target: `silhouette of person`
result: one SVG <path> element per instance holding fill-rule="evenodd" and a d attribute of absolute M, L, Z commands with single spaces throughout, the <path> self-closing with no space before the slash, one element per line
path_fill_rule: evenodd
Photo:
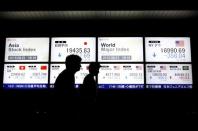
<path fill-rule="evenodd" d="M 72 118 L 74 119 L 76 116 L 74 115 L 77 115 L 75 109 L 77 109 L 78 103 L 77 99 L 78 93 L 76 88 L 75 87 L 75 73 L 80 70 L 81 64 L 81 60 L 83 59 L 77 55 L 70 55 L 68 56 L 67 56 L 65 61 L 66 69 L 61 72 L 57 78 L 54 85 L 55 95 L 55 111 L 56 116 L 54 117 L 60 117 L 69 119 Z"/>
<path fill-rule="evenodd" d="M 92 62 L 92 64 L 91 62 L 88 68 L 89 69 L 89 73 L 84 79 L 83 83 L 80 87 L 81 103 L 81 108 L 82 106 L 81 111 L 82 111 L 81 115 L 81 119 L 82 118 L 85 120 L 90 119 L 88 120 L 93 120 L 95 115 L 94 116 L 95 108 L 94 110 L 95 106 L 96 98 L 97 87 L 97 83 L 95 79 L 96 75 L 97 76 L 99 72 L 99 70 L 101 66 L 100 64 L 96 62 Z"/>
<path fill-rule="evenodd" d="M 61 72 L 57 78 L 54 85 L 55 91 L 56 91 L 60 94 L 63 94 L 69 96 L 75 96 L 77 92 L 77 89 L 75 87 L 75 73 L 80 70 L 81 64 L 81 59 L 82 61 L 81 57 L 80 57 L 76 55 L 71 55 L 67 56 L 65 61 L 66 69 Z"/>
<path fill-rule="evenodd" d="M 99 70 L 101 66 L 98 62 L 94 62 L 90 63 L 90 64 L 88 68 L 89 70 L 89 74 L 84 78 L 83 85 L 82 84 L 80 91 L 81 89 L 81 95 L 85 97 L 93 100 L 96 96 L 97 83 L 96 82 L 95 77 L 98 75 L 99 71 Z"/>

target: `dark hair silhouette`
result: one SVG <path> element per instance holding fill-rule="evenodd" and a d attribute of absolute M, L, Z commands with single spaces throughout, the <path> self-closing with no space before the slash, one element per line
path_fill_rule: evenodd
<path fill-rule="evenodd" d="M 74 73 L 75 73 L 80 70 L 80 66 L 81 68 L 80 64 L 82 59 L 80 59 L 82 58 L 77 55 L 70 55 L 68 56 L 67 56 L 65 60 L 66 68 L 68 70 Z"/>
<path fill-rule="evenodd" d="M 92 62 L 91 64 L 90 62 L 89 69 L 89 73 L 95 76 L 97 76 L 99 72 L 99 70 L 101 66 L 98 62 Z"/>

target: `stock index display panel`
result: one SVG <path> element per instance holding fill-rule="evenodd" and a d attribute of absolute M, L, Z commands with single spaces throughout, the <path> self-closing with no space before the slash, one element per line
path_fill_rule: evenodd
<path fill-rule="evenodd" d="M 98 78 L 99 89 L 100 88 L 105 89 L 143 89 L 144 87 L 144 68 L 143 64 L 102 64 L 102 68 L 101 66 L 100 71 Z"/>
<path fill-rule="evenodd" d="M 89 73 L 88 68 L 88 64 L 91 62 L 96 62 L 96 38 L 94 37 L 54 37 L 52 38 L 51 49 L 51 55 L 50 68 L 50 88 L 53 88 L 54 86 L 55 81 L 59 74 L 60 73 L 65 69 L 66 69 L 65 63 L 65 59 L 68 55 L 73 54 L 80 56 L 82 59 L 83 64 L 81 64 L 81 69 L 75 75 L 75 87 L 78 88 L 83 82 L 85 76 Z"/>
<path fill-rule="evenodd" d="M 192 88 L 192 69 L 191 64 L 147 64 L 146 67 L 147 74 L 146 78 L 147 84 L 147 88 L 160 89 L 176 89 L 181 88 L 179 89 L 186 88 Z"/>
<path fill-rule="evenodd" d="M 101 62 L 134 62 L 138 61 L 139 62 L 143 62 L 143 38 L 141 37 L 99 37 L 98 40 L 98 61 Z"/>
<path fill-rule="evenodd" d="M 147 37 L 145 38 L 146 50 L 146 61 L 149 62 L 191 62 L 191 55 L 190 42 L 190 38 L 188 37 Z"/>
<path fill-rule="evenodd" d="M 49 56 L 49 38 L 6 38 L 5 56 L 5 62 L 48 62 Z"/>
<path fill-rule="evenodd" d="M 96 61 L 96 38 L 92 37 L 54 37 L 53 39 L 52 37 L 51 52 L 51 62 L 65 62 L 66 55 L 67 56 L 71 54 L 75 54 L 78 55 L 82 58 L 82 62 L 92 62 Z"/>
<path fill-rule="evenodd" d="M 48 86 L 48 65 L 46 64 L 4 64 L 4 74 L 3 87 L 7 89 L 40 89 L 47 88 Z"/>
<path fill-rule="evenodd" d="M 48 71 L 49 51 L 49 38 L 43 37 L 38 37 L 34 38 L 32 37 L 30 38 L 6 38 L 5 51 L 5 57 L 3 83 L 3 88 L 6 89 L 46 89 L 48 86 Z"/>
<path fill-rule="evenodd" d="M 102 63 L 105 62 L 109 64 L 103 64 L 100 70 L 99 77 L 98 75 L 98 80 L 99 88 L 106 89 L 143 89 L 144 87 L 144 76 L 143 55 L 143 37 L 99 37 L 98 40 L 98 61 Z M 136 64 L 133 62 L 139 62 L 142 64 Z"/>
<path fill-rule="evenodd" d="M 146 62 L 150 62 L 153 64 L 146 64 L 146 88 L 159 89 L 181 89 L 192 88 L 193 81 L 192 76 L 192 69 L 190 41 L 190 37 L 146 37 L 145 39 L 146 61 Z"/>
<path fill-rule="evenodd" d="M 190 37 L 54 37 L 50 38 L 44 37 L 34 37 L 20 38 L 6 38 L 3 80 L 3 87 L 6 89 L 40 89 L 53 88 L 54 83 L 59 73 L 65 69 L 65 59 L 67 55 L 74 54 L 79 55 L 82 59 L 81 70 L 75 74 L 76 83 L 75 84 L 77 89 L 83 82 L 84 77 L 89 73 L 88 66 L 90 62 L 100 62 L 102 66 L 96 79 L 98 83 L 98 88 L 103 89 L 142 89 L 146 88 L 153 89 L 181 89 L 192 88 L 193 81 L 192 72 L 192 67 L 190 41 Z"/>

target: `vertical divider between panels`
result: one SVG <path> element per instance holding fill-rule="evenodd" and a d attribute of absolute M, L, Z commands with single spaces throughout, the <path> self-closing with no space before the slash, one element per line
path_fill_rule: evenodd
<path fill-rule="evenodd" d="M 143 37 L 143 59 L 144 73 L 144 89 L 146 89 L 146 57 L 145 59 L 146 55 L 146 53 L 145 49 L 146 51 L 145 46 L 145 37 Z"/>
<path fill-rule="evenodd" d="M 192 47 L 193 44 L 191 43 L 195 43 L 194 38 L 195 37 L 190 36 L 190 45 L 191 57 L 191 61 L 190 61 L 192 73 L 192 88 L 193 90 L 196 86 L 197 82 L 196 84 L 195 78 L 194 80 L 196 74 L 194 73 L 197 71 L 193 72 L 194 70 L 195 65 L 194 67 L 195 62 L 194 64 L 193 61 L 193 55 L 194 53 Z M 193 86 L 194 84 L 195 86 Z"/>
<path fill-rule="evenodd" d="M 96 53 L 95 51 L 96 57 L 95 55 L 96 59 L 95 57 L 97 63 L 98 61 L 98 37 L 99 36 L 95 37 L 96 41 L 95 45 L 96 43 Z M 98 86 L 98 74 L 96 77 L 96 82 Z"/>
<path fill-rule="evenodd" d="M 51 80 L 50 76 L 51 78 L 50 72 L 51 74 L 50 70 L 51 68 L 50 64 L 51 66 L 51 43 L 52 37 L 49 37 L 49 53 L 48 66 L 48 88 L 49 90 L 51 85 L 50 84 L 50 78 Z"/>

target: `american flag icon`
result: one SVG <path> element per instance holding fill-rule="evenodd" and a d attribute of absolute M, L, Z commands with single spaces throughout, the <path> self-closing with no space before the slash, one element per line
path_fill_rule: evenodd
<path fill-rule="evenodd" d="M 176 40 L 175 43 L 176 43 L 176 47 L 184 47 L 184 40 Z"/>
<path fill-rule="evenodd" d="M 136 66 L 137 71 L 138 70 L 142 70 L 142 66 Z"/>
<path fill-rule="evenodd" d="M 166 70 L 166 66 L 160 66 L 160 70 Z"/>
<path fill-rule="evenodd" d="M 114 66 L 113 67 L 115 70 L 119 70 L 120 68 L 120 66 Z"/>

